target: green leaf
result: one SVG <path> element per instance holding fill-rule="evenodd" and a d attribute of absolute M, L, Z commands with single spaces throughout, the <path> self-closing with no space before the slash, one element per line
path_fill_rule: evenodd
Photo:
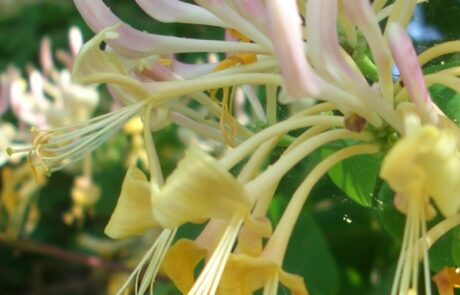
<path fill-rule="evenodd" d="M 394 193 L 391 189 L 387 183 L 383 183 L 377 196 L 376 202 L 377 204 L 377 212 L 380 219 L 386 231 L 397 241 L 401 242 L 403 236 L 405 221 L 405 216 L 398 211 L 393 205 Z"/>
<path fill-rule="evenodd" d="M 430 267 L 434 272 L 438 272 L 447 267 L 455 267 L 459 264 L 456 264 L 455 259 L 453 255 L 456 249 L 452 246 L 456 244 L 454 242 L 454 236 L 452 230 L 443 236 L 437 241 L 433 245 L 429 250 Z M 458 239 L 457 242 L 458 245 Z"/>
<path fill-rule="evenodd" d="M 308 210 L 304 210 L 298 220 L 288 247 L 284 265 L 284 269 L 289 272 L 301 275 L 305 281 L 310 295 L 332 294 L 337 294 L 339 289 L 339 279 L 337 265 L 329 249 L 323 234 L 317 223 Z"/>
<path fill-rule="evenodd" d="M 430 94 L 433 100 L 440 109 L 453 121 L 459 125 L 460 119 L 460 95 L 451 89 L 444 86 L 439 85 L 435 85 L 429 88 Z"/>
<path fill-rule="evenodd" d="M 381 161 L 381 158 L 371 155 L 360 155 L 345 160 L 339 163 L 329 170 L 328 174 L 336 186 L 337 186 L 350 198 L 359 204 L 365 207 L 370 207 L 372 204 L 372 200 Z M 344 147 L 344 145 L 335 145 L 322 149 L 322 157 L 325 158 L 334 152 Z"/>
<path fill-rule="evenodd" d="M 452 256 L 456 266 L 459 266 L 460 264 L 460 226 L 456 226 L 452 231 L 452 237 L 453 235 L 452 242 Z"/>

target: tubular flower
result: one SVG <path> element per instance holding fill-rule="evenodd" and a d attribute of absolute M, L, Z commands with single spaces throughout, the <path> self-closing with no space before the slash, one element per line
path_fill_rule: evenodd
<path fill-rule="evenodd" d="M 36 136 L 35 143 L 31 146 L 13 143 L 7 151 L 10 155 L 29 152 L 33 165 L 42 165 L 46 172 L 54 171 L 55 162 L 47 164 L 49 157 L 58 151 L 46 152 L 42 150 L 43 144 L 48 142 L 52 134 L 57 134 L 48 130 L 71 130 L 65 126 L 72 124 L 80 124 L 90 118 L 99 101 L 99 94 L 94 86 L 83 86 L 71 80 L 71 72 L 77 53 L 82 45 L 82 37 L 80 31 L 74 26 L 69 32 L 69 41 L 70 53 L 63 50 L 57 50 L 57 58 L 66 68 L 58 69 L 54 64 L 50 40 L 47 38 L 43 38 L 40 49 L 40 61 L 41 69 L 32 69 L 29 74 L 28 83 L 18 75 L 6 75 L 9 82 L 9 98 L 13 112 L 19 120 L 20 124 L 30 126 L 32 134 L 22 131 L 19 137 L 27 138 Z M 72 162 L 61 158 L 58 162 L 68 164 Z M 84 157 L 80 154 L 79 158 Z"/>
<path fill-rule="evenodd" d="M 55 129 L 38 131 L 32 147 L 28 148 L 33 163 L 54 171 L 80 159 L 95 149 L 133 118 L 142 117 L 142 136 L 150 178 L 134 165 L 128 168 L 117 204 L 105 231 L 109 237 L 120 239 L 142 234 L 154 227 L 163 230 L 118 294 L 121 294 L 136 276 L 136 282 L 145 268 L 143 278 L 134 290 L 142 294 L 151 288 L 158 271 L 166 273 L 184 294 L 248 294 L 263 288 L 264 294 L 277 294 L 279 282 L 296 294 L 308 294 L 302 278 L 283 270 L 283 263 L 294 226 L 314 185 L 334 166 L 351 157 L 388 152 L 379 173 L 396 193 L 394 205 L 407 216 L 405 235 L 392 293 L 406 294 L 416 292 L 419 259 L 423 257 L 426 292 L 430 293 L 429 279 L 428 246 L 417 241 L 428 232 L 424 222 L 434 214 L 433 203 L 445 217 L 454 217 L 460 204 L 453 194 L 460 189 L 456 176 L 460 168 L 458 128 L 435 107 L 426 88 L 436 83 L 458 90 L 455 70 L 423 76 L 417 57 L 423 64 L 446 52 L 459 51 L 450 46 L 416 55 L 404 31 L 417 1 L 398 0 L 385 7 L 386 1 L 349 0 L 337 1 L 280 1 L 200 0 L 193 4 L 181 1 L 135 1 L 147 14 L 159 21 L 217 26 L 226 30 L 226 40 L 207 40 L 158 35 L 138 30 L 121 21 L 101 0 L 74 0 L 78 9 L 96 36 L 82 47 L 73 65 L 74 81 L 85 84 L 108 84 L 110 93 L 124 104 L 122 108 L 87 121 Z M 164 180 L 152 133 L 172 124 L 226 147 L 224 153 L 213 157 L 195 147 L 188 150 L 173 172 Z M 272 231 L 267 212 L 279 184 L 298 163 L 325 145 L 345 142 L 346 146 L 321 160 L 298 185 L 276 228 Z M 304 107 L 282 121 L 278 120 L 277 103 L 284 95 L 288 103 L 298 99 L 312 98 L 319 102 Z M 224 59 L 197 65 L 177 61 L 174 53 L 226 53 Z M 177 229 L 187 223 L 207 224 L 197 238 L 174 241 Z M 398 67 L 404 85 L 391 79 L 393 62 Z M 255 114 L 245 114 L 244 97 L 250 102 Z M 275 146 L 283 149 L 279 158 L 272 157 Z M 204 260 L 205 264 L 199 275 L 195 276 L 196 267 Z M 256 90 L 264 90 L 265 99 L 258 99 Z M 250 123 L 256 115 L 264 126 Z M 387 18 L 387 23 L 382 33 L 379 22 Z"/>
<path fill-rule="evenodd" d="M 387 30 L 391 49 L 402 78 L 411 99 L 414 105 L 401 104 L 400 108 L 405 121 L 405 129 L 404 136 L 393 147 L 383 161 L 380 174 L 397 194 L 395 198 L 395 206 L 407 215 L 403 244 L 393 285 L 392 294 L 407 294 L 411 292 L 416 293 L 418 288 L 418 261 L 421 254 L 423 258 L 423 264 L 426 294 L 431 294 L 429 263 L 426 244 L 421 250 L 417 243 L 418 239 L 426 234 L 426 221 L 435 214 L 430 202 L 431 199 L 442 214 L 447 217 L 451 216 L 459 210 L 460 204 L 457 194 L 460 187 L 460 181 L 456 176 L 460 171 L 460 155 L 458 150 L 459 142 L 456 133 L 457 127 L 450 124 L 450 128 L 433 125 L 439 123 L 439 117 L 429 95 L 411 42 L 399 25 L 391 23 Z"/>
<path fill-rule="evenodd" d="M 206 154 L 196 149 L 191 149 L 180 163 L 177 168 L 169 177 L 163 187 L 151 187 L 143 173 L 136 168 L 130 168 L 125 179 L 120 197 L 114 212 L 106 228 L 106 233 L 113 238 L 123 238 L 144 233 L 149 227 L 160 226 L 166 229 L 173 229 L 187 222 L 201 223 L 211 218 L 228 220 L 221 238 L 203 272 L 210 271 L 209 275 L 203 275 L 203 281 L 201 286 L 197 287 L 197 294 L 210 291 L 206 288 L 215 288 L 220 276 L 218 272 L 223 272 L 222 268 L 216 273 L 214 268 L 220 265 L 224 266 L 242 222 L 257 229 L 261 228 L 257 221 L 253 220 L 249 214 L 249 207 L 250 201 L 242 186 L 212 158 Z M 207 281 L 207 276 L 216 276 L 216 281 Z M 133 211 L 138 213 L 133 215 Z"/>
<path fill-rule="evenodd" d="M 54 64 L 50 40 L 47 38 L 42 39 L 40 50 L 40 58 L 41 70 L 35 69 L 29 72 L 28 83 L 19 77 L 10 77 L 10 96 L 12 110 L 21 121 L 29 125 L 42 130 L 60 127 L 89 119 L 99 100 L 99 95 L 94 86 L 83 86 L 72 82 L 70 73 L 77 53 L 82 45 L 82 39 L 80 31 L 75 26 L 69 30 L 69 46 L 71 49 L 71 54 L 63 50 L 58 50 L 57 58 L 67 67 L 58 70 Z"/>

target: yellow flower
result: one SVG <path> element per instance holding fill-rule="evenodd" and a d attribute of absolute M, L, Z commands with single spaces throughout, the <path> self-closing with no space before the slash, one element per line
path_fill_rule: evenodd
<path fill-rule="evenodd" d="M 105 233 L 110 237 L 116 239 L 120 239 L 135 235 L 140 235 L 150 228 L 159 225 L 154 219 L 152 214 L 150 194 L 150 186 L 146 177 L 142 171 L 135 167 L 130 167 L 128 170 L 123 183 L 121 192 L 115 209 L 105 229 Z"/>
<path fill-rule="evenodd" d="M 161 271 L 167 275 L 171 279 L 182 294 L 185 294 L 192 288 L 195 281 L 194 273 L 197 266 L 208 254 L 208 250 L 201 247 L 195 242 L 187 239 L 180 239 L 170 248 L 164 259 Z"/>
<path fill-rule="evenodd" d="M 274 262 L 262 257 L 254 257 L 244 254 L 232 254 L 228 261 L 221 281 L 216 294 L 227 295 L 233 294 L 240 295 L 252 294 L 258 290 L 264 288 L 264 294 L 277 294 L 278 281 L 289 289 L 292 295 L 304 295 L 308 294 L 303 278 L 301 276 L 288 273 L 282 270 L 280 266 Z"/>
<path fill-rule="evenodd" d="M 402 193 L 408 197 L 415 198 L 413 194 L 415 189 L 420 187 L 420 197 L 425 196 L 430 196 L 442 214 L 447 217 L 456 213 L 460 206 L 460 198 L 457 197 L 460 190 L 460 180 L 458 176 L 460 173 L 460 155 L 457 149 L 457 139 L 454 133 L 449 130 L 441 130 L 432 125 L 425 125 L 414 133 L 407 136 L 400 140 L 393 148 L 384 160 L 380 174 L 390 185 L 397 192 Z"/>
<path fill-rule="evenodd" d="M 391 294 L 407 294 L 411 292 L 416 293 L 418 286 L 418 266 L 420 257 L 423 257 L 423 265 L 426 294 L 431 294 L 430 273 L 428 258 L 428 245 L 424 242 L 420 248 L 418 241 L 420 237 L 426 235 L 426 220 L 434 216 L 434 210 L 430 204 L 430 196 L 441 213 L 448 218 L 457 212 L 460 206 L 458 195 L 460 184 L 458 176 L 460 172 L 460 155 L 457 148 L 458 144 L 455 132 L 448 129 L 440 129 L 432 125 L 417 126 L 417 122 L 411 128 L 407 128 L 408 134 L 395 144 L 383 161 L 380 173 L 381 177 L 386 180 L 396 193 L 395 204 L 398 209 L 407 215 L 403 243 Z M 410 122 L 410 115 L 406 120 Z"/>
<path fill-rule="evenodd" d="M 134 235 L 142 234 L 151 227 L 159 226 L 168 231 L 174 231 L 177 227 L 189 222 L 202 223 L 210 219 L 218 219 L 226 221 L 218 232 L 219 240 L 214 248 L 204 269 L 191 292 L 197 294 L 216 287 L 239 231 L 243 222 L 250 228 L 265 237 L 269 236 L 272 228 L 265 223 L 261 222 L 250 215 L 251 202 L 243 186 L 212 157 L 197 149 L 190 149 L 176 169 L 168 178 L 165 184 L 161 187 L 148 181 L 142 171 L 135 167 L 129 169 L 125 178 L 117 205 L 105 230 L 106 234 L 113 238 L 124 238 Z M 179 253 L 181 258 L 186 254 L 174 251 L 169 256 L 166 269 L 177 260 L 174 253 Z M 170 242 L 158 242 L 158 251 L 165 253 L 169 246 Z M 204 256 L 202 251 L 195 251 L 200 258 L 190 258 L 190 265 L 197 264 Z M 182 280 L 188 282 L 184 288 L 190 288 L 190 277 L 186 279 L 178 279 L 179 286 L 183 286 Z M 157 259 L 153 268 L 158 268 L 162 259 Z M 165 235 L 164 241 L 172 240 L 171 235 Z M 189 247 L 180 242 L 177 247 Z M 151 256 L 154 248 L 145 257 Z M 178 275 L 174 273 L 170 275 L 174 278 Z"/>

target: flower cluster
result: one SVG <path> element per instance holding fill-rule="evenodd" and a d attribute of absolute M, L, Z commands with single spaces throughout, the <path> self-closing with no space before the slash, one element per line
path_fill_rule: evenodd
<path fill-rule="evenodd" d="M 39 212 L 32 200 L 34 195 L 44 186 L 43 170 L 38 167 L 31 170 L 28 163 L 21 162 L 21 156 L 30 150 L 28 143 L 44 130 L 62 127 L 87 120 L 91 117 L 99 101 L 99 93 L 94 86 L 82 86 L 71 81 L 71 72 L 76 55 L 83 44 L 83 40 L 80 30 L 73 26 L 68 32 L 69 51 L 60 49 L 53 53 L 50 39 L 46 37 L 41 40 L 39 56 L 40 68 L 28 67 L 28 80 L 23 78 L 19 70 L 11 65 L 1 77 L 0 92 L 0 115 L 2 115 L 0 122 L 0 132 L 2 139 L 0 146 L 0 167 L 10 163 L 12 167 L 5 167 L 2 174 L 2 181 L 7 184 L 2 188 L 1 203 L 6 209 L 8 224 L 6 232 L 11 232 L 15 236 L 21 232 L 20 228 L 25 220 L 32 220 L 25 232 L 30 232 L 37 222 Z M 98 188 L 92 183 L 89 166 L 83 176 L 76 179 L 72 194 L 74 206 L 65 218 L 70 221 L 76 219 L 83 220 L 84 211 L 92 206 L 98 198 L 99 193 Z M 10 111 L 16 120 L 16 126 L 2 117 Z M 65 67 L 61 68 L 55 65 L 54 56 Z M 89 164 L 91 158 L 88 154 L 85 161 Z M 40 144 L 40 135 L 34 143 Z M 27 219 L 25 215 L 33 216 Z"/>
<path fill-rule="evenodd" d="M 132 163 L 125 176 L 118 202 L 105 231 L 108 236 L 118 239 L 144 234 L 151 228 L 163 229 L 119 293 L 123 292 L 136 277 L 135 292 L 142 295 L 152 286 L 159 271 L 169 277 L 181 292 L 189 294 L 249 294 L 261 289 L 266 294 L 276 294 L 280 283 L 294 294 L 308 294 L 303 277 L 283 271 L 283 260 L 297 219 L 312 189 L 319 179 L 338 163 L 358 155 L 384 155 L 379 174 L 395 193 L 394 206 L 407 217 L 403 243 L 391 294 L 416 294 L 419 289 L 419 260 L 423 260 L 424 294 L 431 294 L 428 248 L 438 237 L 427 229 L 426 222 L 439 212 L 449 222 L 460 209 L 460 199 L 455 196 L 460 188 L 460 129 L 431 100 L 428 88 L 435 83 L 458 91 L 458 67 L 448 68 L 425 76 L 421 67 L 439 56 L 458 51 L 457 43 L 439 44 L 417 55 L 405 30 L 417 4 L 417 0 L 375 1 L 371 5 L 368 0 L 298 1 L 195 0 L 196 4 L 175 0 L 135 0 L 148 15 L 159 21 L 213 26 L 225 29 L 225 40 L 206 40 L 159 35 L 137 30 L 122 21 L 100 0 L 74 0 L 76 6 L 96 36 L 82 47 L 73 66 L 73 81 L 83 84 L 107 84 L 112 96 L 125 104 L 122 108 L 84 122 L 39 132 L 29 149 L 33 164 L 52 172 L 80 159 L 95 149 L 133 118 L 141 115 L 144 147 L 147 155 L 147 174 Z M 221 154 L 210 154 L 195 146 L 190 147 L 175 169 L 165 180 L 152 133 L 173 124 L 190 131 L 195 135 L 222 144 Z M 266 214 L 280 182 L 293 167 L 321 147 L 334 142 L 346 143 L 342 148 L 323 158 L 297 186 L 278 224 L 274 228 Z M 176 58 L 179 53 L 219 53 L 223 58 L 217 61 L 189 64 Z M 194 240 L 174 238 L 178 228 L 187 223 L 204 224 L 201 232 Z M 307 99 L 316 103 L 303 105 L 285 118 L 277 112 L 278 103 L 288 104 Z M 445 232 L 459 221 L 442 223 L 436 233 Z M 281 155 L 274 160 L 272 156 L 275 148 L 282 148 Z M 205 264 L 197 277 L 194 272 L 203 260 Z M 394 65 L 399 71 L 401 79 L 393 78 Z M 248 124 L 252 119 L 260 124 Z"/>

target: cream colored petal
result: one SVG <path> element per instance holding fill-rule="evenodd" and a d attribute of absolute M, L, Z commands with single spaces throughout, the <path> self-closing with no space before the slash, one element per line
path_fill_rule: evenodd
<path fill-rule="evenodd" d="M 288 288 L 291 292 L 292 295 L 307 295 L 308 293 L 304 280 L 301 276 L 289 273 L 286 272 L 281 270 L 280 272 L 280 276 L 279 276 L 281 284 Z"/>
<path fill-rule="evenodd" d="M 147 97 L 149 92 L 145 90 L 140 82 L 129 76 L 126 66 L 122 58 L 112 51 L 106 50 L 101 50 L 100 45 L 108 40 L 115 39 L 119 37 L 116 31 L 117 26 L 112 26 L 100 32 L 83 46 L 76 58 L 72 73 L 72 76 L 75 83 L 84 84 L 96 84 L 101 83 L 113 84 L 123 88 L 119 91 L 139 99 Z"/>
<path fill-rule="evenodd" d="M 222 168 L 217 160 L 197 148 L 191 148 L 176 169 L 168 178 L 165 185 L 154 200 L 153 210 L 155 219 L 163 226 L 169 228 L 173 228 L 181 225 L 187 222 L 202 222 L 210 218 L 231 218 L 238 211 L 245 215 L 249 207 L 249 203 L 247 195 L 243 187 L 229 172 Z"/>
<path fill-rule="evenodd" d="M 272 228 L 271 223 L 269 219 L 265 217 L 259 217 L 257 218 L 252 218 L 252 223 L 248 222 L 248 219 L 245 220 L 245 225 L 241 229 L 238 238 L 238 244 L 235 252 L 249 255 L 254 256 L 259 256 L 263 249 L 263 242 L 262 238 L 268 238 L 272 233 Z"/>
<path fill-rule="evenodd" d="M 265 286 L 266 282 L 272 278 L 274 273 L 279 273 L 280 282 L 290 290 L 292 294 L 299 295 L 304 295 L 308 294 L 302 277 L 284 272 L 279 266 L 270 260 L 257 257 L 253 257 L 246 255 L 231 255 L 228 261 L 218 289 L 217 294 L 222 295 L 243 295 L 252 294 Z"/>
<path fill-rule="evenodd" d="M 196 243 L 193 241 L 185 239 L 180 239 L 170 248 L 163 261 L 161 272 L 165 273 L 174 283 L 181 292 L 182 294 L 186 294 L 192 287 L 195 281 L 194 273 L 196 268 L 200 261 L 206 257 L 208 251 L 202 248 Z"/>
<path fill-rule="evenodd" d="M 396 143 L 384 159 L 380 172 L 380 176 L 389 183 L 392 189 L 398 192 L 405 192 L 410 185 L 416 180 L 419 184 L 423 183 L 425 177 L 424 172 L 416 163 L 416 154 L 418 141 L 416 137 L 405 137 Z M 400 168 L 404 166 L 404 170 Z"/>
<path fill-rule="evenodd" d="M 147 230 L 157 225 L 157 224 L 153 218 L 151 208 L 150 185 L 142 171 L 135 167 L 130 167 L 128 170 L 123 183 L 121 193 L 114 211 L 105 229 L 105 233 L 110 237 L 116 239 L 120 239 L 142 234 Z"/>
<path fill-rule="evenodd" d="M 305 54 L 301 27 L 302 23 L 297 6 L 297 2 L 293 0 L 285 1 L 275 0 L 265 2 L 267 9 L 267 15 L 270 33 L 273 44 L 275 56 L 277 57 L 287 92 L 292 97 L 297 98 L 318 97 L 319 91 L 318 78 L 309 64 Z"/>
<path fill-rule="evenodd" d="M 432 101 L 424 80 L 424 76 L 417 58 L 417 56 L 411 40 L 403 28 L 395 23 L 388 23 L 387 28 L 389 45 L 395 62 L 401 76 L 404 86 L 407 90 L 411 99 L 414 103 L 419 114 L 424 121 L 434 124 L 438 124 L 438 117 L 436 107 Z"/>
<path fill-rule="evenodd" d="M 458 193 L 460 190 L 460 180 L 458 176 L 460 173 L 460 155 L 457 149 L 457 140 L 454 132 L 447 130 L 441 130 L 431 125 L 425 125 L 414 133 L 401 139 L 393 148 L 384 160 L 382 166 L 380 173 L 381 177 L 389 183 L 393 190 L 401 193 L 410 194 L 410 187 L 415 185 L 423 188 L 423 193 L 431 197 L 441 212 L 445 216 L 450 216 L 456 213 L 460 207 L 460 199 Z"/>

